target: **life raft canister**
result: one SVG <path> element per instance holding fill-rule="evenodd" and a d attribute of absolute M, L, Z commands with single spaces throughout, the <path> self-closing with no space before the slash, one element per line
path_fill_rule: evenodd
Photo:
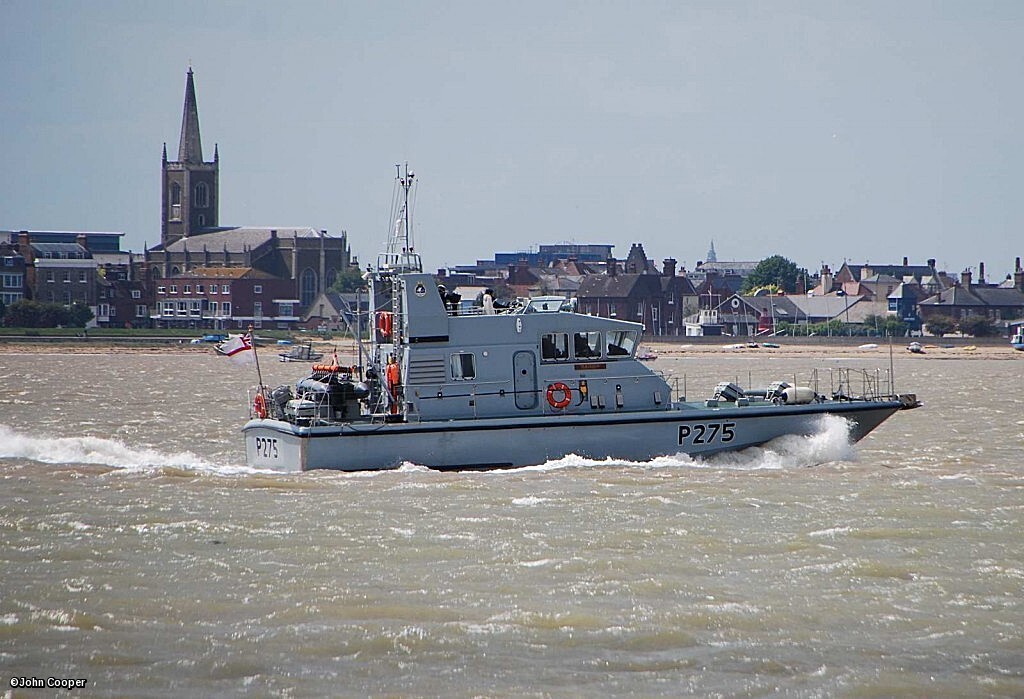
<path fill-rule="evenodd" d="M 384 339 L 391 339 L 393 327 L 393 313 L 384 311 L 378 313 L 377 320 L 377 326 L 379 331 Z"/>
<path fill-rule="evenodd" d="M 258 392 L 255 396 L 253 403 L 253 410 L 257 417 L 261 419 L 267 418 L 268 414 L 266 400 L 262 392 Z"/>
<path fill-rule="evenodd" d="M 567 407 L 571 401 L 571 390 L 569 386 L 561 382 L 555 382 L 548 386 L 546 395 L 549 405 L 553 408 L 561 410 Z M 556 394 L 561 394 L 560 398 L 556 399 Z"/>

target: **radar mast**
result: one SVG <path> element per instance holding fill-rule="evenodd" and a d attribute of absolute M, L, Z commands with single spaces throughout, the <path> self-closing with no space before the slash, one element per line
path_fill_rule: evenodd
<path fill-rule="evenodd" d="M 408 162 L 403 165 L 396 163 L 396 183 L 401 189 L 395 203 L 392 216 L 393 226 L 384 253 L 378 256 L 378 270 L 396 273 L 422 272 L 422 264 L 420 256 L 414 249 L 410 200 L 410 190 L 414 189 L 415 175 L 408 167 Z"/>

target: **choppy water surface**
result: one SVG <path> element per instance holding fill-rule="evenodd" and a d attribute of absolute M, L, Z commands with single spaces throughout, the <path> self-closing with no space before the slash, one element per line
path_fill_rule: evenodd
<path fill-rule="evenodd" d="M 896 358 L 901 390 L 919 392 L 926 408 L 899 414 L 854 448 L 846 444 L 844 424 L 835 421 L 823 435 L 702 463 L 681 457 L 645 464 L 585 461 L 574 457 L 514 472 L 446 474 L 415 467 L 378 474 L 310 473 L 286 477 L 245 469 L 240 432 L 251 374 L 210 355 L 0 355 L 0 681 L 6 690 L 12 677 L 82 677 L 90 681 L 82 694 L 101 696 L 766 696 L 1024 696 L 1024 361 Z M 755 372 L 784 378 L 814 361 L 725 354 L 659 359 L 657 368 L 686 378 L 691 397 L 703 396 L 719 379 Z M 270 384 L 299 378 L 302 365 L 265 365 Z"/>

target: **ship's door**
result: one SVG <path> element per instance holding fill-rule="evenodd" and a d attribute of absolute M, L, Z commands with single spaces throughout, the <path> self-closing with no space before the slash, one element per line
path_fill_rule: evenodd
<path fill-rule="evenodd" d="M 513 366 L 515 402 L 517 408 L 526 410 L 535 408 L 538 402 L 537 391 L 536 361 L 534 352 L 528 351 L 516 351 L 513 356 Z"/>

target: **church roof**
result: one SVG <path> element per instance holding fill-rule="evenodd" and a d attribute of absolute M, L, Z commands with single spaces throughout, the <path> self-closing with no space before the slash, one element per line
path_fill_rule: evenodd
<path fill-rule="evenodd" d="M 315 238 L 320 236 L 319 232 L 313 228 L 279 227 L 229 227 L 225 228 L 205 229 L 189 237 L 178 240 L 165 247 L 168 253 L 178 253 L 182 252 L 199 253 L 205 249 L 215 253 L 226 249 L 229 252 L 243 252 L 263 245 L 274 238 Z"/>

